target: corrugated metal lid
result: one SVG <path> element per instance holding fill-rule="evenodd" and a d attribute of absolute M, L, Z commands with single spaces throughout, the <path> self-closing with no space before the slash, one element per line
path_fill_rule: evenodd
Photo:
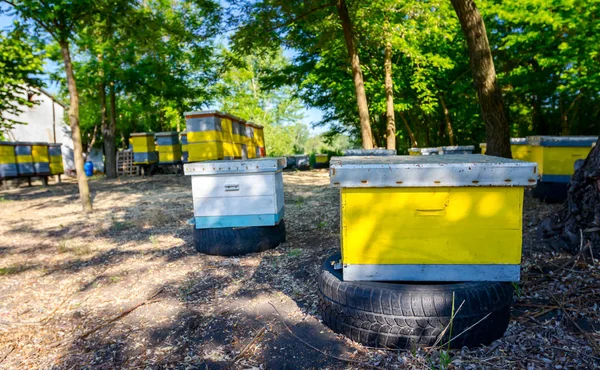
<path fill-rule="evenodd" d="M 458 156 L 401 156 L 379 157 L 333 157 L 330 161 L 330 179 L 332 187 L 446 187 L 501 186 L 534 186 L 537 181 L 537 164 L 533 163 L 477 154 L 466 154 Z"/>
<path fill-rule="evenodd" d="M 237 160 L 224 160 L 189 163 L 184 164 L 184 171 L 185 175 L 204 175 L 227 174 L 259 173 L 262 172 L 275 172 L 283 169 L 286 165 L 286 158 L 261 158 L 259 159 Z"/>
<path fill-rule="evenodd" d="M 343 152 L 344 156 L 367 156 L 365 155 L 372 156 L 392 156 L 397 154 L 395 150 L 389 149 L 383 149 L 376 148 L 372 149 L 348 149 Z"/>
<path fill-rule="evenodd" d="M 421 153 L 423 155 L 435 154 L 439 154 L 440 150 L 440 148 L 436 147 L 432 147 L 430 148 L 410 148 L 409 151 L 417 153 Z"/>
<path fill-rule="evenodd" d="M 591 147 L 593 143 L 598 140 L 598 136 L 528 136 L 527 139 L 529 144 L 535 146 L 551 146 L 574 147 Z"/>
<path fill-rule="evenodd" d="M 155 134 L 156 133 L 148 132 L 143 132 L 141 133 L 132 133 L 131 132 L 130 137 L 137 137 L 154 136 Z"/>

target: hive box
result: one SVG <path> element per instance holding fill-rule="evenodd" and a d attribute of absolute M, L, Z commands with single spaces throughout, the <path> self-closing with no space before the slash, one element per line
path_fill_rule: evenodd
<path fill-rule="evenodd" d="M 541 182 L 551 182 L 568 183 L 574 172 L 575 161 L 581 159 L 585 159 L 591 150 L 592 144 L 598 140 L 598 137 L 588 136 L 531 136 L 527 138 L 530 149 L 530 154 L 528 159 L 537 163 Z"/>
<path fill-rule="evenodd" d="M 522 210 L 524 187 L 535 185 L 537 180 L 536 164 L 483 155 L 466 154 L 453 156 L 336 157 L 330 160 L 330 185 L 341 189 L 341 243 L 343 279 L 350 281 L 519 281 L 522 235 Z"/>
<path fill-rule="evenodd" d="M 511 138 L 510 140 L 512 156 L 514 160 L 515 159 L 527 161 L 529 158 L 531 152 L 531 148 L 528 144 L 527 138 Z M 480 143 L 479 145 L 481 149 L 481 154 L 486 154 L 487 147 L 487 143 Z"/>
<path fill-rule="evenodd" d="M 315 163 L 314 168 L 327 168 L 329 165 L 328 160 L 329 162 L 329 158 L 327 154 L 315 154 Z"/>
<path fill-rule="evenodd" d="M 226 160 L 184 164 L 184 174 L 192 176 L 192 187 L 195 224 L 197 229 L 208 228 L 266 226 L 272 226 L 277 224 L 283 219 L 284 213 L 283 183 L 282 170 L 286 164 L 285 158 L 266 158 L 249 160 Z"/>

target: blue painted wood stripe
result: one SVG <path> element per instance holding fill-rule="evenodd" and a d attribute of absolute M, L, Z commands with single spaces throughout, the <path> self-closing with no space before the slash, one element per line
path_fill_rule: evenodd
<path fill-rule="evenodd" d="M 32 147 L 29 145 L 25 146 L 21 145 L 17 145 L 16 147 L 15 145 L 15 151 L 16 155 L 31 155 L 32 153 Z"/>
<path fill-rule="evenodd" d="M 134 162 L 154 162 L 158 161 L 158 156 L 157 152 L 145 152 L 143 153 L 134 153 Z"/>
<path fill-rule="evenodd" d="M 45 175 L 50 173 L 50 167 L 48 162 L 36 162 L 35 164 L 34 162 L 34 167 L 36 174 Z"/>
<path fill-rule="evenodd" d="M 464 264 L 453 265 L 447 264 L 415 265 L 396 264 L 384 265 L 371 265 L 357 264 L 343 266 L 343 281 L 440 281 L 457 282 L 480 281 L 501 281 L 508 282 L 519 281 L 520 277 L 520 265 L 510 265 L 484 264 L 480 265 Z"/>
<path fill-rule="evenodd" d="M 0 177 L 14 177 L 18 176 L 18 169 L 17 164 L 0 164 Z"/>
<path fill-rule="evenodd" d="M 32 175 L 36 172 L 35 171 L 33 163 L 18 163 L 18 169 L 19 175 Z"/>
<path fill-rule="evenodd" d="M 571 175 L 542 175 L 540 181 L 543 182 L 550 182 L 567 183 L 571 180 Z"/>
<path fill-rule="evenodd" d="M 280 222 L 284 216 L 284 212 L 283 208 L 276 214 L 247 215 L 235 216 L 215 216 L 195 217 L 195 224 L 197 229 L 214 228 L 237 227 L 273 226 Z"/>
<path fill-rule="evenodd" d="M 168 137 L 158 137 L 156 140 L 158 146 L 171 146 L 179 144 L 179 138 L 176 136 L 172 136 Z"/>
<path fill-rule="evenodd" d="M 594 141 L 563 141 L 565 142 L 557 141 L 543 142 L 539 143 L 539 146 L 546 147 L 591 147 L 594 142 L 596 142 L 596 140 L 592 140 Z M 531 145 L 535 146 L 537 145 L 533 144 Z"/>

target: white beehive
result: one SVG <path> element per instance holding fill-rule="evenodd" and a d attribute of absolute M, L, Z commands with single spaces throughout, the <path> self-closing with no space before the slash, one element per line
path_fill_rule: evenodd
<path fill-rule="evenodd" d="M 192 185 L 195 225 L 197 229 L 206 228 L 266 226 L 276 225 L 284 217 L 284 203 L 282 170 L 286 164 L 285 158 L 263 158 L 246 160 L 226 160 L 185 164 L 184 169 L 185 174 L 192 176 Z"/>

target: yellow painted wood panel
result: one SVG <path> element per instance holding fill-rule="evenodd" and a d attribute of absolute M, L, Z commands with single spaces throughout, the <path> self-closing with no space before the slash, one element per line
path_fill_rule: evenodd
<path fill-rule="evenodd" d="M 450 188 L 342 188 L 342 251 L 344 263 L 355 264 L 482 264 L 499 263 L 512 264 L 520 262 L 521 252 L 523 187 L 457 187 Z"/>
<path fill-rule="evenodd" d="M 33 159 L 32 155 L 18 155 L 17 157 L 16 155 L 17 163 L 33 163 Z"/>
<path fill-rule="evenodd" d="M 585 159 L 591 150 L 591 147 L 541 147 L 543 152 L 543 160 L 544 164 L 543 169 L 543 173 L 541 169 L 539 174 L 546 175 L 572 175 L 574 172 L 574 164 L 577 159 Z"/>
<path fill-rule="evenodd" d="M 154 135 L 148 135 L 144 136 L 134 136 L 130 137 L 131 144 L 135 147 L 136 146 L 145 147 L 149 147 L 154 145 Z"/>
<path fill-rule="evenodd" d="M 49 157 L 48 146 L 46 145 L 33 145 L 32 148 L 32 155 L 34 162 L 49 162 Z"/>
<path fill-rule="evenodd" d="M 531 155 L 531 146 L 527 145 L 511 145 L 511 150 L 513 159 L 528 161 Z"/>
<path fill-rule="evenodd" d="M 203 131 L 201 132 L 187 132 L 187 139 L 189 144 L 202 142 L 209 141 L 223 141 L 223 133 L 219 131 Z"/>
<path fill-rule="evenodd" d="M 14 146 L 10 145 L 0 145 L 0 157 L 10 156 L 14 156 L 15 154 L 15 150 Z"/>
<path fill-rule="evenodd" d="M 50 168 L 50 172 L 52 175 L 65 173 L 64 172 L 63 165 L 62 161 L 60 162 L 54 162 L 56 163 L 51 162 L 49 166 Z"/>
<path fill-rule="evenodd" d="M 180 153 L 181 151 L 181 145 L 177 144 L 178 145 L 159 146 L 157 146 L 157 151 L 160 153 Z"/>
<path fill-rule="evenodd" d="M 315 162 L 318 163 L 327 163 L 328 159 L 328 156 L 326 155 L 315 155 Z"/>
<path fill-rule="evenodd" d="M 195 161 L 212 160 L 223 159 L 223 143 L 216 141 L 211 142 L 197 143 L 192 143 L 188 144 L 188 161 L 192 162 Z"/>
<path fill-rule="evenodd" d="M 223 155 L 226 157 L 235 157 L 235 144 L 231 142 L 224 142 L 223 145 Z"/>
<path fill-rule="evenodd" d="M 16 156 L 14 154 L 10 156 L 6 156 L 0 155 L 0 164 L 13 164 L 17 162 Z"/>

